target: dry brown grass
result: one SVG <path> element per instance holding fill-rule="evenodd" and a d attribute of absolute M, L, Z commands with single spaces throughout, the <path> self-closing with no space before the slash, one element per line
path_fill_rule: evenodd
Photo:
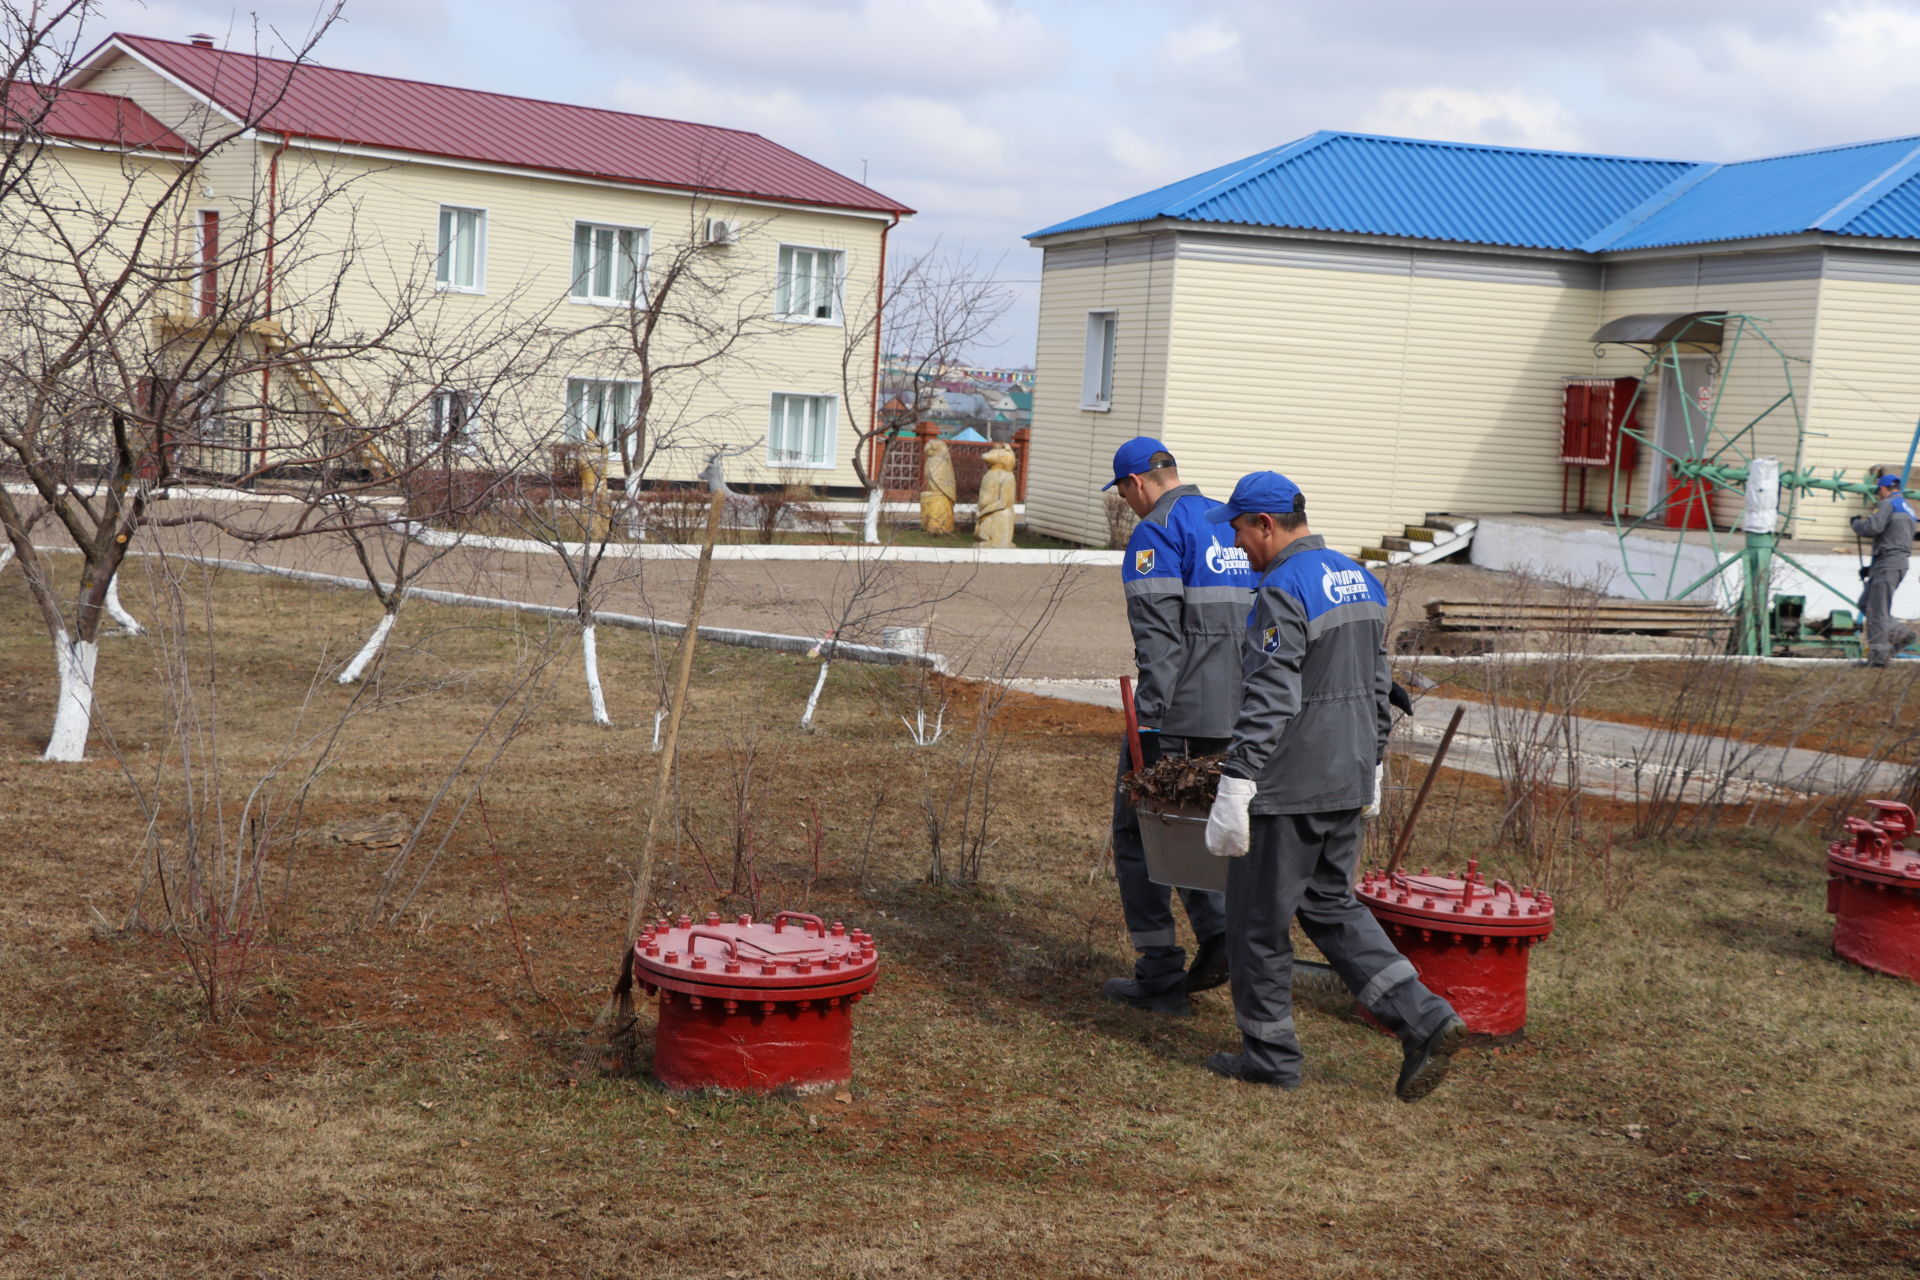
<path fill-rule="evenodd" d="M 360 926 L 384 856 L 317 838 L 302 845 L 291 896 L 235 1020 L 209 1026 L 179 958 L 162 939 L 119 931 L 137 871 L 138 824 L 113 760 L 55 768 L 34 760 L 51 708 L 48 662 L 15 574 L 0 576 L 0 794 L 10 835 L 0 866 L 0 1142 L 0 1276 L 874 1276 L 1905 1276 L 1920 1266 L 1919 988 L 1837 964 L 1828 956 L 1818 848 L 1749 836 L 1650 851 L 1642 890 L 1616 915 L 1575 907 L 1535 955 L 1529 1040 L 1468 1057 L 1435 1100 L 1410 1108 L 1389 1097 L 1397 1050 L 1323 997 L 1302 1013 L 1309 1087 L 1285 1096 L 1206 1077 L 1197 1063 L 1235 1037 L 1223 993 L 1177 1025 L 1097 1002 L 1096 984 L 1126 964 L 1112 887 L 1084 875 L 1103 839 L 1116 715 L 1022 698 L 1009 710 L 1003 811 L 979 891 L 925 887 L 914 754 L 895 718 L 911 697 L 904 673 L 863 669 L 825 702 L 818 735 L 791 730 L 814 672 L 804 659 L 708 648 L 697 663 L 684 788 L 693 824 L 725 823 L 731 751 L 758 733 L 762 862 L 770 893 L 801 883 L 807 796 L 827 814 L 829 855 L 815 907 L 872 929 L 882 946 L 883 985 L 859 1010 L 854 1100 L 676 1098 L 640 1081 L 577 1077 L 573 1050 L 611 980 L 647 756 L 650 645 L 642 636 L 604 635 L 602 657 L 619 729 L 592 729 L 570 657 L 548 702 L 486 791 L 525 957 L 508 931 L 499 867 L 471 822 L 400 927 Z M 513 655 L 546 633 L 494 615 L 410 605 L 384 678 L 391 704 L 356 725 L 313 803 L 314 823 L 418 810 L 504 684 Z M 218 584 L 226 739 L 236 776 L 270 749 L 326 646 L 341 658 L 373 615 L 362 597 L 230 576 Z M 134 773 L 152 768 L 160 716 L 146 641 L 112 640 L 102 660 L 105 719 Z M 1416 860 L 1448 863 L 1485 849 L 1498 806 L 1484 783 L 1448 777 L 1424 817 Z M 705 909 L 713 895 L 690 850 L 658 882 L 674 908 Z M 854 872 L 876 788 L 888 782 L 864 890 Z"/>

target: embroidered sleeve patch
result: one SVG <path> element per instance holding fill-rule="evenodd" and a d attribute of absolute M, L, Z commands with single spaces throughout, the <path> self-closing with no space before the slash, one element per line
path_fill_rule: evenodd
<path fill-rule="evenodd" d="M 1135 572 L 1139 574 L 1150 574 L 1153 570 L 1155 559 L 1155 553 L 1153 549 L 1149 548 L 1136 551 L 1134 561 Z"/>
<path fill-rule="evenodd" d="M 1279 643 L 1278 630 L 1277 626 L 1264 628 L 1261 637 L 1261 650 L 1268 654 L 1276 653 Z"/>

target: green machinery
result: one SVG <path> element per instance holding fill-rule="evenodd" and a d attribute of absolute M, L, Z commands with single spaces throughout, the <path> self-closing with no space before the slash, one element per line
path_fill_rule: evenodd
<path fill-rule="evenodd" d="M 1692 313 L 1678 316 L 1632 316 L 1610 323 L 1595 335 L 1596 345 L 1619 344 L 1641 351 L 1648 357 L 1642 380 L 1622 413 L 1620 432 L 1666 465 L 1654 467 L 1655 480 L 1668 488 L 1650 494 L 1637 518 L 1613 511 L 1626 575 L 1644 599 L 1683 599 L 1729 573 L 1739 573 L 1732 650 L 1745 655 L 1767 655 L 1788 647 L 1829 648 L 1858 655 L 1860 642 L 1854 615 L 1846 609 L 1808 620 L 1805 596 L 1773 595 L 1774 564 L 1780 561 L 1846 601 L 1858 594 L 1833 585 L 1780 547 L 1780 527 L 1791 522 L 1801 495 L 1826 494 L 1829 500 L 1874 493 L 1873 480 L 1848 480 L 1840 470 L 1825 475 L 1804 466 L 1805 426 L 1791 358 L 1765 331 L 1763 319 L 1736 313 Z M 1663 571 L 1636 563 L 1628 544 L 1629 535 L 1655 528 L 1677 531 L 1672 558 Z M 1745 498 L 1737 546 L 1718 530 L 1706 506 L 1714 489 L 1742 490 Z M 1752 378 L 1732 395 L 1730 374 L 1744 347 L 1750 358 L 1765 360 L 1778 375 Z M 1648 384 L 1664 387 L 1661 421 L 1642 425 L 1634 412 Z M 1704 535 L 1714 565 L 1702 574 L 1686 549 L 1690 534 Z M 1629 450 L 1615 449 L 1615 491 L 1631 480 L 1622 472 Z"/>

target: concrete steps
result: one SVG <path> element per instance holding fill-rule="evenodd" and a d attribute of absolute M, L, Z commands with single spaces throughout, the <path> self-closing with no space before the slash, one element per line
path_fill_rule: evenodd
<path fill-rule="evenodd" d="M 1427 564 L 1450 556 L 1470 546 L 1477 521 L 1469 518 L 1450 516 L 1443 513 L 1428 513 L 1423 524 L 1404 526 L 1401 534 L 1382 537 L 1377 544 L 1361 548 L 1359 559 L 1364 566 L 1379 567 L 1402 564 Z"/>

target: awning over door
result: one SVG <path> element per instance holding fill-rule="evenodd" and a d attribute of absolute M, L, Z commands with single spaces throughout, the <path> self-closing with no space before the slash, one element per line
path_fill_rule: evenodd
<path fill-rule="evenodd" d="M 1591 341 L 1596 344 L 1619 343 L 1637 346 L 1661 346 L 1676 339 L 1695 346 L 1718 347 L 1722 340 L 1723 311 L 1696 311 L 1683 313 L 1641 313 L 1620 317 L 1605 324 L 1592 335 Z"/>

